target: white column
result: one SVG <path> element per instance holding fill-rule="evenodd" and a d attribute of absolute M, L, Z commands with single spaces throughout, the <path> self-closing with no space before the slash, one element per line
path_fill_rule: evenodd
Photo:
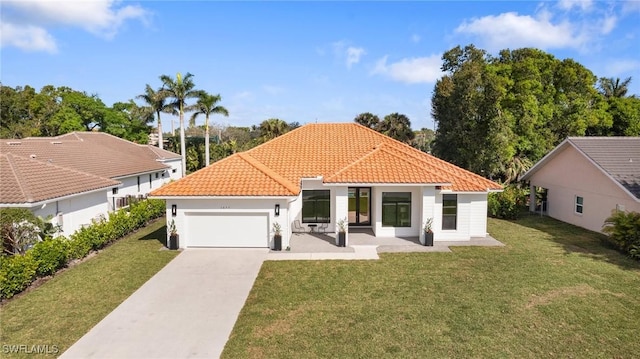
<path fill-rule="evenodd" d="M 334 219 L 336 224 L 335 227 L 336 239 L 337 237 L 338 229 L 337 222 L 342 219 L 348 222 L 348 187 L 336 187 L 335 192 L 335 217 Z M 346 244 L 348 247 L 348 228 L 347 231 L 346 240 Z"/>

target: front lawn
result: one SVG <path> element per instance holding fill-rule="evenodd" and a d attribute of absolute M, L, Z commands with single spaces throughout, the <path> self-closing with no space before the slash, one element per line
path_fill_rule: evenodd
<path fill-rule="evenodd" d="M 380 261 L 269 261 L 265 262 L 223 353 L 223 358 L 367 358 L 390 357 L 396 358 L 521 357 L 586 357 L 631 358 L 640 353 L 640 264 L 602 245 L 600 235 L 547 218 L 528 216 L 516 222 L 489 219 L 489 233 L 508 246 L 499 248 L 453 247 L 453 253 L 430 253 L 382 254 Z"/>
<path fill-rule="evenodd" d="M 9 349 L 4 346 L 13 346 L 26 345 L 33 353 L 32 346 L 41 346 L 51 352 L 57 348 L 60 355 L 177 255 L 177 251 L 160 251 L 161 241 L 167 235 L 164 218 L 120 240 L 102 251 L 94 257 L 57 275 L 37 288 L 11 300 L 0 308 L 2 355 L 6 355 Z M 23 351 L 14 357 L 34 357 Z"/>

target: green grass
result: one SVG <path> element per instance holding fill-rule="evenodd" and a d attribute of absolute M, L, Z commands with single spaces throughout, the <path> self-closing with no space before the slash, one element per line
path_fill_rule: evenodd
<path fill-rule="evenodd" d="M 428 253 L 382 254 L 380 261 L 329 261 L 265 262 L 223 353 L 224 358 L 456 358 L 462 357 L 519 358 L 561 357 L 574 358 L 632 358 L 640 354 L 640 265 L 603 245 L 601 236 L 548 218 L 528 216 L 516 222 L 489 219 L 489 233 L 507 245 L 499 248 L 455 247 L 452 253 Z"/>
<path fill-rule="evenodd" d="M 8 302 L 0 308 L 1 334 L 1 345 L 48 345 L 50 349 L 57 345 L 60 355 L 177 255 L 176 251 L 159 251 L 166 236 L 165 220 L 161 219 L 137 232 L 120 240 L 102 251 L 94 257 L 55 276 L 38 287 Z M 22 357 L 34 357 L 22 352 Z"/>

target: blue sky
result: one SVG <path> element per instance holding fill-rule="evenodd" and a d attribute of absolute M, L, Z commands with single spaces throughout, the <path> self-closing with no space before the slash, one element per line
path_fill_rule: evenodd
<path fill-rule="evenodd" d="M 512 1 L 312 2 L 128 1 L 95 0 L 86 2 L 21 0 L 1 2 L 1 82 L 9 87 L 31 85 L 39 90 L 44 85 L 65 86 L 97 95 L 108 105 L 133 98 L 144 91 L 145 83 L 158 88 L 160 74 L 193 73 L 197 88 L 222 95 L 222 104 L 231 112 L 228 118 L 217 116 L 212 121 L 226 125 L 249 126 L 274 117 L 290 122 L 350 122 L 358 113 L 371 112 L 381 117 L 394 112 L 404 113 L 412 120 L 412 128 L 433 127 L 430 111 L 430 99 L 435 81 L 440 77 L 441 55 L 452 47 L 471 43 L 494 54 L 505 48 L 537 47 L 561 59 L 572 58 L 592 70 L 597 77 L 634 77 L 629 92 L 640 95 L 640 1 Z"/>

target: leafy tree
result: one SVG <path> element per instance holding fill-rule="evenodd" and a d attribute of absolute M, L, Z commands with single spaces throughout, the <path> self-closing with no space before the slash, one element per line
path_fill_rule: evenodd
<path fill-rule="evenodd" d="M 265 142 L 277 137 L 289 131 L 289 128 L 287 123 L 279 119 L 272 118 L 264 121 L 260 124 L 259 129 L 261 136 Z"/>
<path fill-rule="evenodd" d="M 380 122 L 380 120 L 378 116 L 373 114 L 369 112 L 365 112 L 360 114 L 355 117 L 354 121 L 357 123 L 370 128 L 376 130 Z"/>
<path fill-rule="evenodd" d="M 187 72 L 184 77 L 178 72 L 175 79 L 167 75 L 161 75 L 160 79 L 168 96 L 174 100 L 169 104 L 177 111 L 178 111 L 180 124 L 180 151 L 182 158 L 182 166 L 183 176 L 185 175 L 187 167 L 186 160 L 186 156 L 184 120 L 184 112 L 186 108 L 186 99 L 198 97 L 200 91 L 196 90 L 192 74 Z"/>
<path fill-rule="evenodd" d="M 162 149 L 163 147 L 163 134 L 161 116 L 161 112 L 177 115 L 176 109 L 166 102 L 167 94 L 163 89 L 154 90 L 149 84 L 146 84 L 145 93 L 137 96 L 137 98 L 142 99 L 145 103 L 148 106 L 156 113 L 157 119 L 158 141 L 158 147 Z"/>
<path fill-rule="evenodd" d="M 437 156 L 477 173 L 509 182 L 514 180 L 567 136 L 605 135 L 610 132 L 613 122 L 607 101 L 595 88 L 596 78 L 589 70 L 571 59 L 560 60 L 540 50 L 528 48 L 502 51 L 495 58 L 470 44 L 464 48 L 456 47 L 444 53 L 442 69 L 446 74 L 436 83 L 432 98 L 432 115 L 439 125 L 432 150 Z"/>
<path fill-rule="evenodd" d="M 393 113 L 384 117 L 383 121 L 379 123 L 377 127 L 377 131 L 397 140 L 405 143 L 410 144 L 415 136 L 415 135 L 411 128 L 411 124 L 409 118 L 402 114 L 397 113 Z"/>
<path fill-rule="evenodd" d="M 612 125 L 610 135 L 617 136 L 640 136 L 640 98 L 634 96 L 622 98 L 616 97 L 611 97 L 607 99 L 609 107 L 608 111 L 612 117 Z"/>
<path fill-rule="evenodd" d="M 107 109 L 105 116 L 105 127 L 103 131 L 118 137 L 137 143 L 148 143 L 148 135 L 151 129 L 149 125 L 154 119 L 154 114 L 151 107 L 139 107 L 132 99 L 128 103 L 119 102 L 115 103 L 112 108 Z"/>
<path fill-rule="evenodd" d="M 225 116 L 229 116 L 228 110 L 224 107 L 217 104 L 221 101 L 221 97 L 219 94 L 215 95 L 211 95 L 203 91 L 199 94 L 198 101 L 191 109 L 195 110 L 190 120 L 190 126 L 195 125 L 196 118 L 200 115 L 205 115 L 205 156 L 206 154 L 205 166 L 210 165 L 210 147 L 209 140 L 210 142 L 209 127 L 209 119 L 211 114 L 221 114 Z"/>

